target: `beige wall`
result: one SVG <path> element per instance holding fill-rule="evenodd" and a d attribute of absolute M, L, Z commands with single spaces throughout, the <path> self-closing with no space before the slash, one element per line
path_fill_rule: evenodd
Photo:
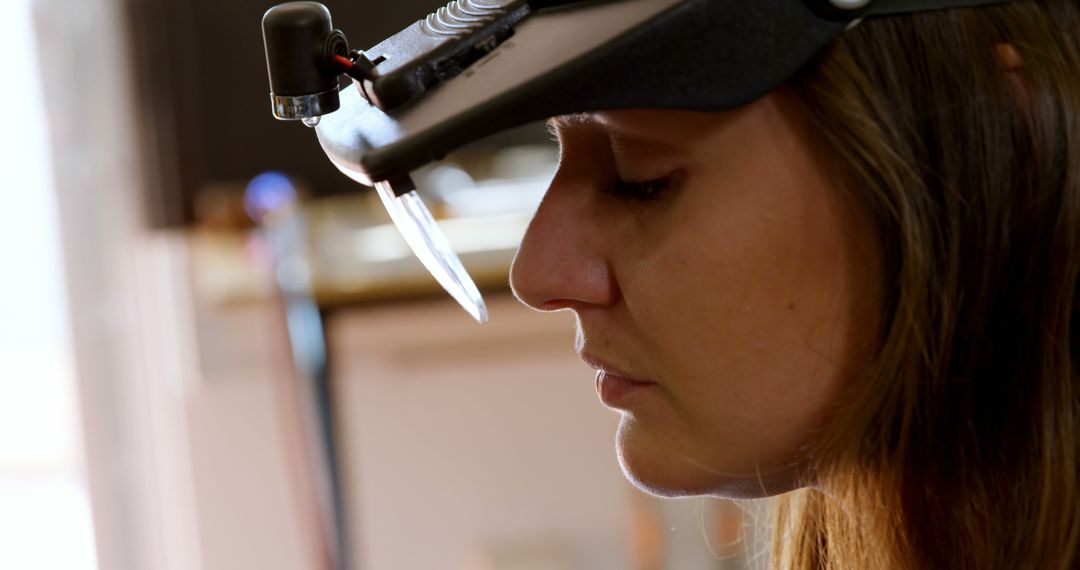
<path fill-rule="evenodd" d="M 616 462 L 612 443 L 617 417 L 597 403 L 592 373 L 572 352 L 573 326 L 570 314 L 543 315 L 527 310 L 507 295 L 489 297 L 490 322 L 480 327 L 451 302 L 430 302 L 348 312 L 331 320 L 330 326 L 344 455 L 354 525 L 353 542 L 365 570 L 480 568 L 475 561 L 502 557 L 499 568 L 526 568 L 526 560 L 547 559 L 547 568 L 629 569 L 630 492 Z"/>

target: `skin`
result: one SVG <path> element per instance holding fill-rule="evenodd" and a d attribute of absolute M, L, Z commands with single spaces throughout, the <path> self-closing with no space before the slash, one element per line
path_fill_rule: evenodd
<path fill-rule="evenodd" d="M 710 113 L 664 110 L 625 110 L 556 118 L 552 123 L 560 139 L 561 157 L 558 171 L 528 230 L 512 267 L 511 284 L 520 301 L 540 311 L 572 310 L 578 318 L 577 352 L 595 368 L 651 383 L 611 403 L 622 416 L 615 440 L 619 461 L 628 478 L 643 489 L 664 496 L 707 494 L 731 497 L 762 497 L 812 483 L 805 451 L 830 414 L 839 387 L 864 368 L 872 355 L 880 310 L 881 256 L 869 215 L 850 197 L 793 95 L 779 90 L 732 112 Z M 645 201 L 607 191 L 614 180 L 644 181 L 670 175 L 670 185 Z"/>

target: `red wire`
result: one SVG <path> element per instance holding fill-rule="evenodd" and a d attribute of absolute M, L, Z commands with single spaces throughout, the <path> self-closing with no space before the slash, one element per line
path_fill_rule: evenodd
<path fill-rule="evenodd" d="M 335 55 L 333 56 L 336 61 L 347 69 L 351 69 L 356 64 L 352 60 L 344 56 L 340 55 Z"/>

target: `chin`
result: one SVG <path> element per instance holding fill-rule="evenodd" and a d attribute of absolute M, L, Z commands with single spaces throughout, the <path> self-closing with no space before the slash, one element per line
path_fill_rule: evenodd
<path fill-rule="evenodd" d="M 616 435 L 616 452 L 621 469 L 628 480 L 640 490 L 659 497 L 672 498 L 705 495 L 733 499 L 748 499 L 769 497 L 799 488 L 797 472 L 795 468 L 771 471 L 767 474 L 755 473 L 751 469 L 744 475 L 739 475 L 739 470 L 710 468 L 687 453 L 679 450 L 670 438 L 657 437 L 649 433 L 629 417 L 624 416 Z"/>

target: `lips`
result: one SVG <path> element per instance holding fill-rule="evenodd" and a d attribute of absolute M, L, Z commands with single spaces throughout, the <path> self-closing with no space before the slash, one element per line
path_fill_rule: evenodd
<path fill-rule="evenodd" d="M 640 378 L 610 364 L 606 361 L 598 358 L 586 353 L 582 353 L 578 355 L 583 362 L 595 370 L 611 375 L 642 383 L 655 383 L 644 378 Z"/>
<path fill-rule="evenodd" d="M 629 407 L 632 398 L 644 391 L 657 386 L 655 382 L 634 376 L 610 365 L 596 358 L 586 354 L 581 354 L 581 359 L 591 367 L 597 370 L 596 379 L 596 387 L 597 393 L 603 403 L 609 407 L 624 409 Z"/>

